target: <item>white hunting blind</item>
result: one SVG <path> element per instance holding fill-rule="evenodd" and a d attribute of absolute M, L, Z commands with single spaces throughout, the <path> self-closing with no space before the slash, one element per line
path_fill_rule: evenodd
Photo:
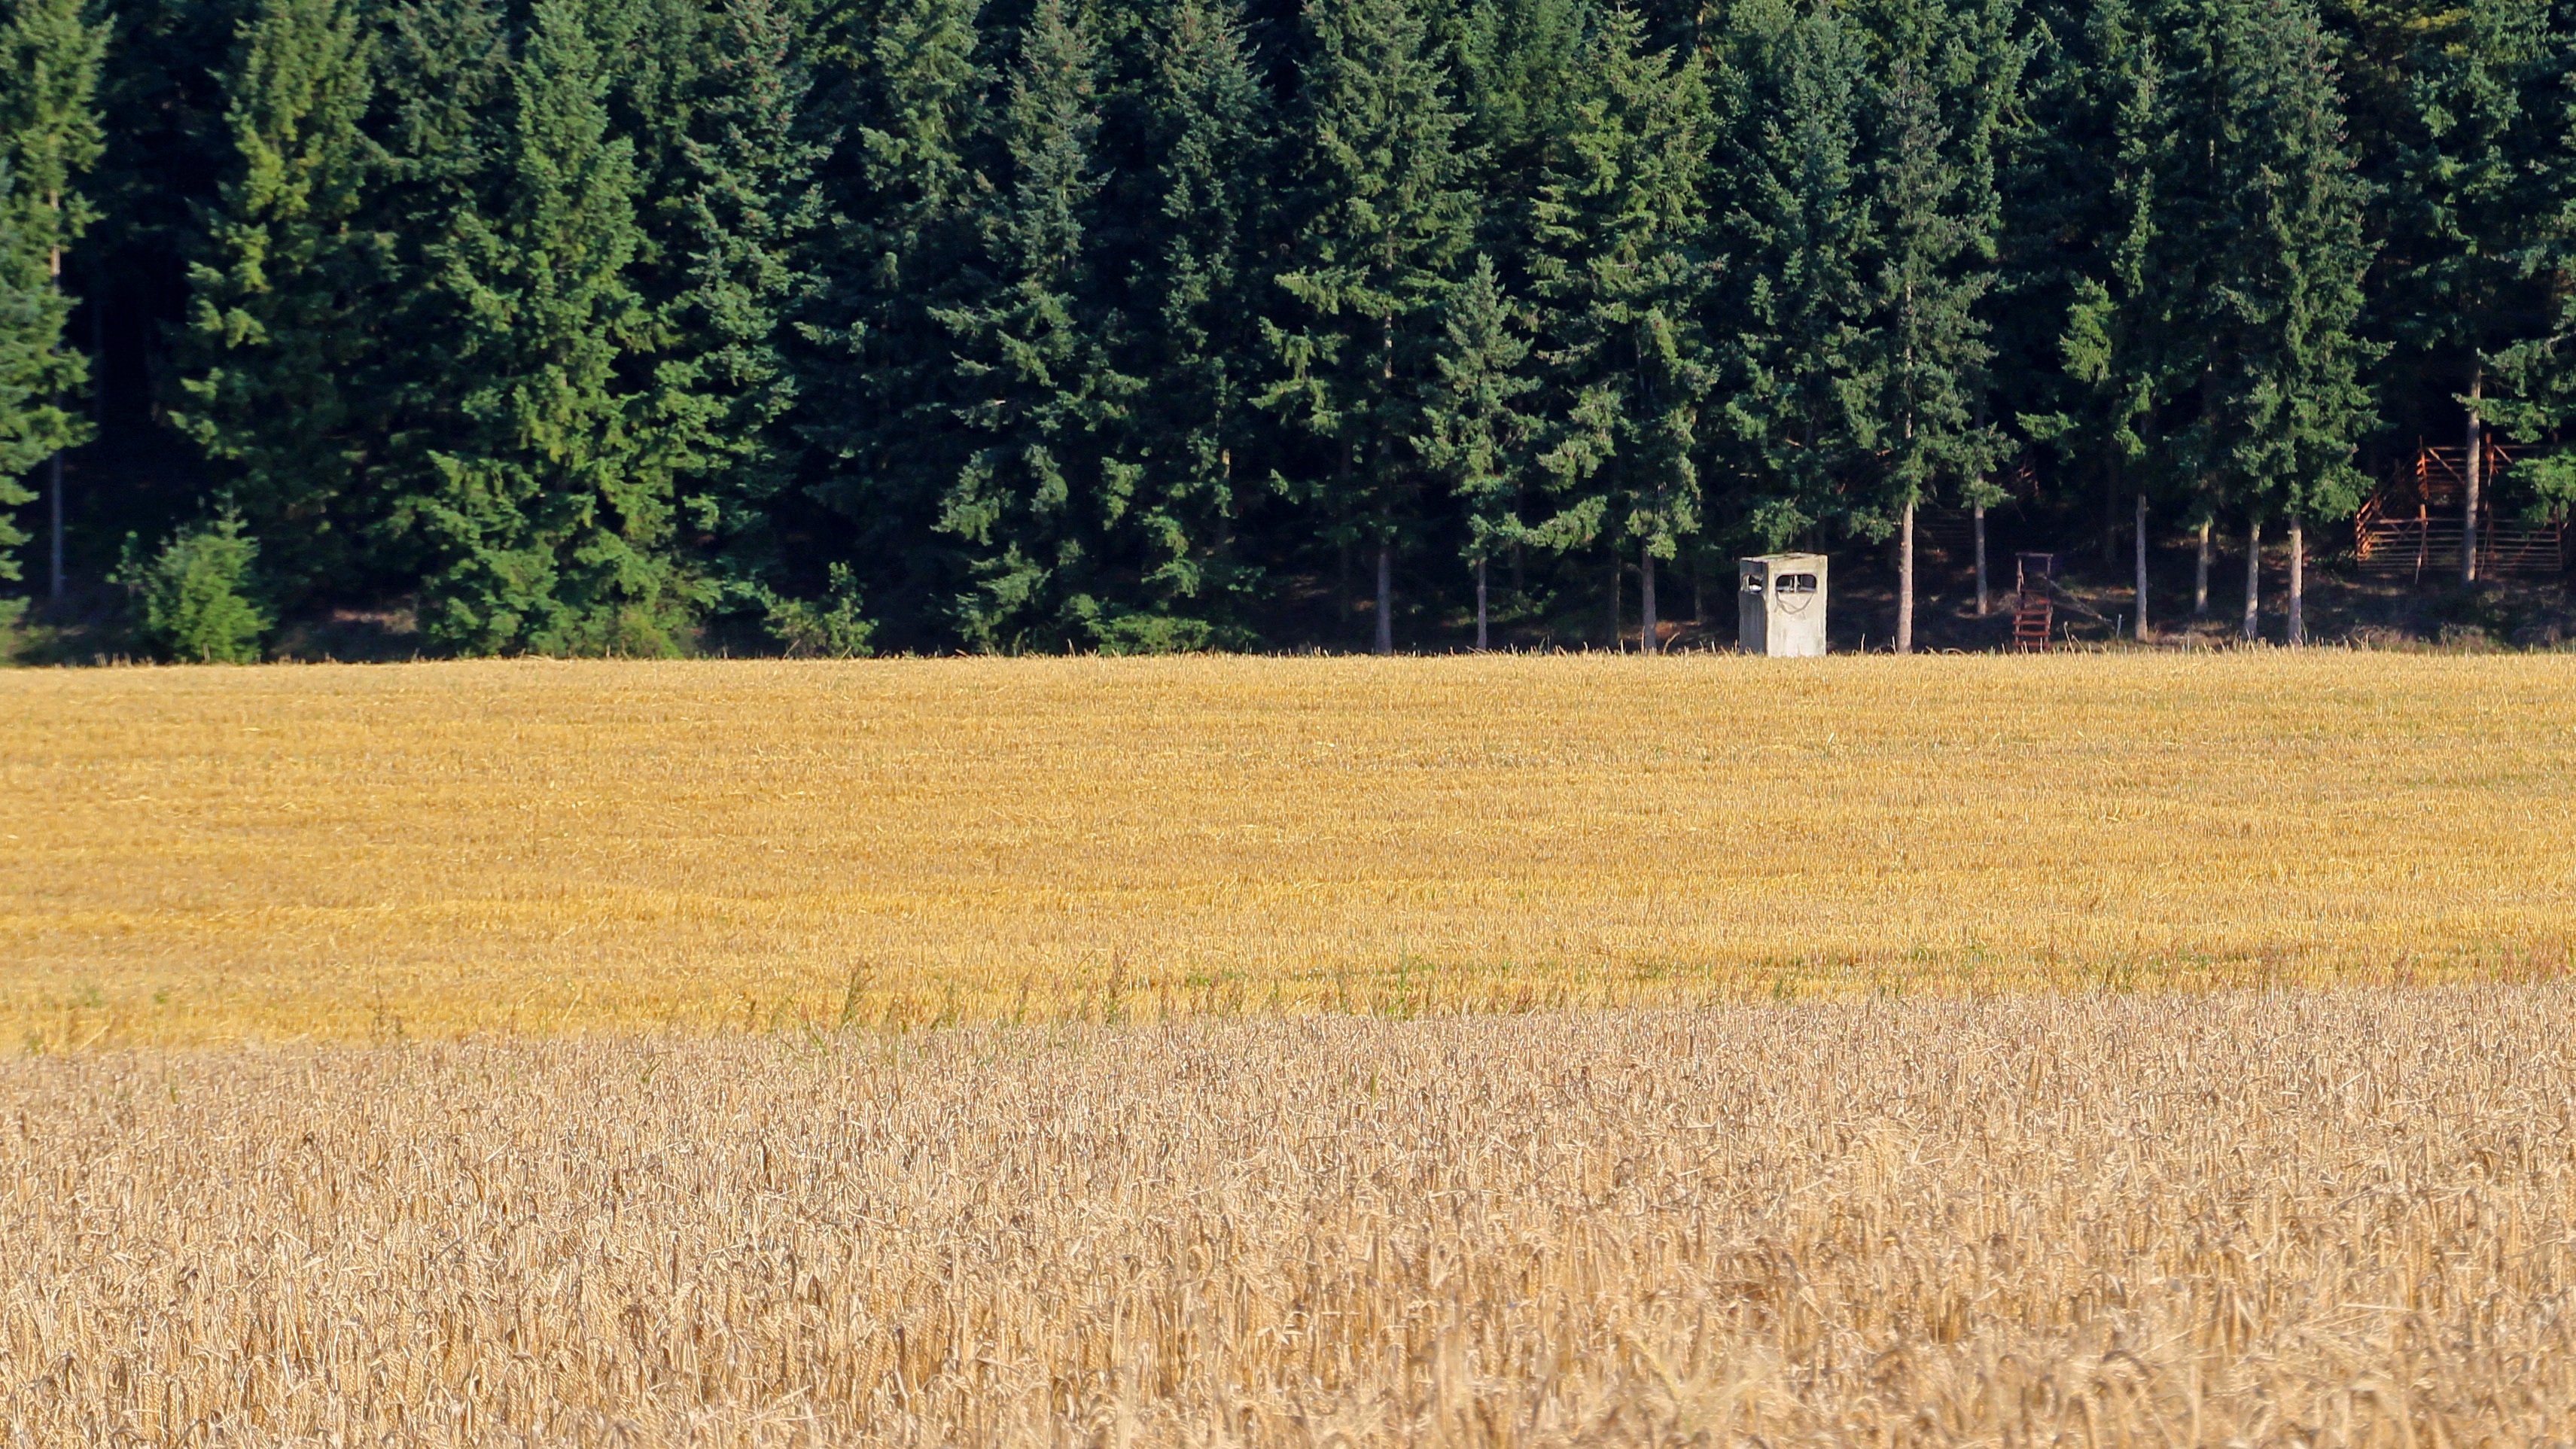
<path fill-rule="evenodd" d="M 1827 558 L 1819 553 L 1792 553 L 1739 559 L 1739 641 L 1744 652 L 1778 657 L 1816 657 L 1826 654 Z"/>

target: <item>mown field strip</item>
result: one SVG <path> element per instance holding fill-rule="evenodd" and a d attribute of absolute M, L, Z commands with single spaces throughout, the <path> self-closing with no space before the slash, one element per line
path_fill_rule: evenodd
<path fill-rule="evenodd" d="M 2539 1445 L 2576 1433 L 2576 987 L 2484 985 L 2393 990 L 2040 995 L 1396 1021 L 1345 1017 L 782 1037 L 619 1037 L 0 1057 L 0 1334 L 0 1433 L 25 1444 L 1379 1445 Z"/>
<path fill-rule="evenodd" d="M 2576 923 L 2576 657 L 2322 653 L 2012 658 L 1467 658 L 432 664 L 393 666 L 0 673 L 0 1044 L 43 1047 L 679 1026 L 808 1029 L 1343 1009 L 1395 1013 L 2053 985 L 2435 979 L 2565 971 Z"/>

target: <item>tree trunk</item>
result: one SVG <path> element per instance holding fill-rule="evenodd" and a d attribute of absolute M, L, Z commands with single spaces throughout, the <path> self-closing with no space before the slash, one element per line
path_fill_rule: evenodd
<path fill-rule="evenodd" d="M 2288 581 L 2286 635 L 2287 643 L 2295 647 L 2305 644 L 2304 611 L 2304 548 L 2303 521 L 2294 511 L 2289 518 L 2289 539 L 2290 547 Z"/>
<path fill-rule="evenodd" d="M 1648 544 L 1640 543 L 1641 598 L 1641 653 L 1652 654 L 1660 652 L 1656 590 L 1655 559 Z"/>
<path fill-rule="evenodd" d="M 2149 643 L 2152 637 L 2148 620 L 2148 504 L 2146 495 L 2142 490 L 2135 498 L 2134 582 L 2136 614 L 2135 639 L 2141 643 Z"/>
<path fill-rule="evenodd" d="M 1376 559 L 1376 609 L 1374 653 L 1383 656 L 1392 654 L 1391 611 L 1391 543 L 1382 539 L 1378 545 Z"/>
<path fill-rule="evenodd" d="M 1694 553 L 1691 569 L 1692 601 L 1692 624 L 1703 627 L 1706 623 L 1705 598 L 1706 555 Z"/>
<path fill-rule="evenodd" d="M 2463 527 L 2463 583 L 2473 585 L 2478 579 L 2478 556 L 2480 540 L 2480 511 L 2483 476 L 2483 421 L 2480 407 L 2483 379 L 2482 365 L 2474 365 L 2468 403 L 2464 473 L 2466 484 L 2466 499 Z"/>
<path fill-rule="evenodd" d="M 64 564 L 64 477 L 62 451 L 57 449 L 50 460 L 50 566 L 49 597 L 62 598 L 66 586 Z M 56 294 L 60 294 L 63 250 L 58 244 L 49 250 L 49 285 Z M 46 206 L 55 213 L 57 220 L 55 235 L 60 236 L 59 218 L 63 209 L 60 192 L 48 192 Z M 52 404 L 59 410 L 61 395 L 58 389 L 52 396 Z"/>
<path fill-rule="evenodd" d="M 1614 544 L 1610 552 L 1610 564 L 1608 602 L 1609 647 L 1614 652 L 1623 651 L 1622 628 L 1622 560 Z"/>
<path fill-rule="evenodd" d="M 1989 614 L 1989 582 L 1986 525 L 1986 509 L 1984 503 L 1976 503 L 1972 507 L 1976 598 L 1976 614 L 1982 618 Z"/>
<path fill-rule="evenodd" d="M 1911 654 L 1913 646 L 1915 591 L 1915 536 L 1916 504 L 1909 499 L 1902 513 L 1900 527 L 1899 592 L 1895 653 Z"/>
<path fill-rule="evenodd" d="M 1476 631 L 1475 648 L 1479 653 L 1488 650 L 1488 613 L 1487 560 L 1480 556 L 1476 562 L 1475 598 L 1476 602 Z"/>
<path fill-rule="evenodd" d="M 65 514 L 63 460 L 61 452 L 57 451 L 52 457 L 50 467 L 50 568 L 49 597 L 58 600 L 63 597 L 65 590 L 64 544 Z"/>
<path fill-rule="evenodd" d="M 2204 618 L 2208 615 L 2210 577 L 2213 559 L 2213 528 L 2211 520 L 2204 518 L 2199 525 L 2195 585 L 2194 618 Z"/>
<path fill-rule="evenodd" d="M 2248 643 L 2259 640 L 2260 521 L 2258 516 L 2249 521 L 2245 598 L 2242 636 Z"/>

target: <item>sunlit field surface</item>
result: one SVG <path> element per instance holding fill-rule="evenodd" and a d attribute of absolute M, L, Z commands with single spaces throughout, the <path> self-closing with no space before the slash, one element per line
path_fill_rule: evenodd
<path fill-rule="evenodd" d="M 2084 993 L 1392 1021 L 1347 1016 L 796 1036 L 653 1036 L 0 1056 L 0 1440 L 21 1445 L 1452 1445 L 2523 1446 L 2576 1437 L 2576 999 L 2567 985 L 2248 993 Z"/>
<path fill-rule="evenodd" d="M 1388 1015 L 2062 987 L 2514 979 L 2565 973 L 2576 929 L 2576 657 L 2323 653 L 1791 660 L 1626 657 L 443 664 L 0 672 L 0 1047 L 46 1051 L 131 1045 L 728 1027 L 782 1033 L 1342 1011 Z"/>

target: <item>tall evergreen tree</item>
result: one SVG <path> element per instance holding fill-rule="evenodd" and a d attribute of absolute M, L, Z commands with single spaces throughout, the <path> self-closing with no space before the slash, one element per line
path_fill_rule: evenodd
<path fill-rule="evenodd" d="M 2196 70 L 2185 82 L 2190 111 L 2177 186 L 2187 205 L 2167 234 L 2201 261 L 2194 308 L 2183 315 L 2190 335 L 2201 340 L 2192 420 L 2179 439 L 2184 462 L 2242 509 L 2249 529 L 2245 635 L 2258 631 L 2261 527 L 2267 517 L 2284 516 L 2293 528 L 2290 640 L 2302 640 L 2303 528 L 2309 522 L 2350 516 L 2363 495 L 2364 481 L 2353 461 L 2358 439 L 2376 420 L 2363 371 L 2381 349 L 2360 335 L 2361 281 L 2372 255 L 2362 233 L 2363 184 L 2343 143 L 2341 106 L 2325 35 L 2306 0 L 2204 0 L 2201 23 L 2191 35 Z"/>
<path fill-rule="evenodd" d="M 1505 294 L 1491 259 L 1481 255 L 1463 283 L 1451 291 L 1446 310 L 1444 343 L 1436 359 L 1437 380 L 1425 399 L 1421 448 L 1425 463 L 1448 483 L 1467 520 L 1464 555 L 1474 572 L 1476 649 L 1490 648 L 1489 565 L 1501 550 L 1517 547 L 1532 536 L 1520 514 L 1523 490 L 1533 470 L 1536 422 L 1526 397 L 1539 385 L 1522 366 L 1530 354 L 1527 319 Z"/>
<path fill-rule="evenodd" d="M 1700 527 L 1695 426 L 1713 372 L 1699 314 L 1710 276 L 1701 194 L 1708 153 L 1708 104 L 1696 59 L 1646 51 L 1643 21 L 1631 10 L 1598 13 L 1578 55 L 1566 105 L 1539 169 L 1532 212 L 1530 269 L 1540 309 L 1539 357 L 1549 388 L 1545 467 L 1560 510 L 1552 530 L 1563 543 L 1588 542 L 1597 533 L 1639 549 L 1644 649 L 1657 649 L 1656 563 L 1674 558 Z"/>
<path fill-rule="evenodd" d="M 0 508 L 29 500 L 19 478 L 40 459 L 51 458 L 50 591 L 62 593 L 64 512 L 62 452 L 89 440 L 90 424 L 64 404 L 87 380 L 86 360 L 60 344 L 72 303 L 61 291 L 65 254 L 95 219 L 95 209 L 77 185 L 102 152 L 104 139 L 96 102 L 107 26 L 89 19 L 80 0 L 12 0 L 0 29 L 0 205 L 9 213 L 0 231 L 0 388 Z M 12 522 L 0 524 L 0 577 L 17 577 L 12 550 L 24 537 Z"/>
<path fill-rule="evenodd" d="M 2506 395 L 2488 404 L 2490 415 L 2516 438 L 2532 442 L 2562 442 L 2576 426 L 2576 6 L 2555 5 L 2547 33 L 2536 45 L 2542 59 L 2526 71 L 2518 118 L 2527 133 L 2513 149 L 2526 159 L 2520 187 L 2518 264 L 2521 275 L 2546 297 L 2541 317 L 2492 358 Z M 2524 482 L 2535 490 L 2532 506 L 2541 516 L 2563 524 L 2576 508 L 2576 454 L 2558 447 L 2518 467 Z"/>
<path fill-rule="evenodd" d="M 1136 606 L 1145 616 L 1127 627 L 1156 630 L 1174 645 L 1242 638 L 1241 614 L 1258 575 L 1236 548 L 1235 531 L 1246 497 L 1235 470 L 1257 420 L 1249 405 L 1257 340 L 1259 190 L 1264 162 L 1266 106 L 1236 0 L 1167 0 L 1151 51 L 1147 98 L 1155 203 L 1140 223 L 1146 241 L 1129 294 L 1139 300 L 1127 370 L 1138 382 L 1127 431 L 1138 472 L 1134 510 Z"/>
<path fill-rule="evenodd" d="M 510 125 L 498 214 L 465 213 L 439 250 L 448 286 L 469 321 L 459 352 L 474 382 L 462 401 L 471 426 L 457 446 L 434 452 L 440 487 L 418 503 L 418 525 L 440 554 L 424 588 L 423 629 L 440 642 L 460 649 L 656 653 L 672 651 L 700 596 L 672 555 L 673 509 L 670 474 L 640 434 L 644 398 L 618 375 L 649 320 L 623 273 L 636 254 L 639 231 L 631 144 L 608 133 L 603 66 L 573 0 L 539 0 L 512 73 Z"/>
<path fill-rule="evenodd" d="M 1375 650 L 1392 652 L 1392 565 L 1416 501 L 1418 406 L 1441 337 L 1440 306 L 1477 219 L 1458 139 L 1461 122 L 1414 0 L 1308 0 L 1306 22 L 1312 47 L 1301 82 L 1299 117 L 1305 147 L 1294 169 L 1298 213 L 1280 286 L 1293 304 L 1263 330 L 1281 373 L 1259 400 L 1329 451 L 1329 476 L 1314 489 L 1339 543 L 1363 543 L 1375 556 Z"/>
<path fill-rule="evenodd" d="M 965 399 L 950 361 L 954 335 L 934 314 L 971 299 L 965 264 L 981 250 L 977 231 L 991 186 L 974 153 L 985 128 L 986 70 L 977 56 L 976 0 L 888 0 L 882 9 L 859 15 L 825 113 L 840 133 L 839 152 L 826 170 L 835 223 L 822 242 L 824 287 L 806 322 L 799 427 L 829 465 L 812 486 L 816 497 L 851 523 L 853 556 L 874 599 L 920 620 L 946 610 L 964 584 L 964 563 L 950 534 L 938 529 L 942 501 L 968 460 L 954 414 Z"/>
<path fill-rule="evenodd" d="M 2025 246 L 2004 262 L 2005 318 L 2002 369 L 2033 403 L 2017 419 L 2020 431 L 2112 489 L 2132 489 L 2138 525 L 2133 557 L 2137 638 L 2150 638 L 2147 568 L 2147 500 L 2160 475 L 2158 408 L 2173 385 L 2169 356 L 2183 341 L 2171 330 L 2179 298 L 2167 284 L 2159 252 L 2158 182 L 2171 168 L 2172 118 L 2152 5 L 2129 0 L 2092 0 L 2072 45 L 2045 49 L 2050 65 L 2032 88 L 2046 102 L 2048 133 L 2029 145 L 2034 157 L 2021 169 L 2016 223 L 2050 232 L 2042 246 Z M 2028 312 L 2016 360 L 2011 317 Z M 2054 313 L 2029 305 L 2044 298 Z"/>
<path fill-rule="evenodd" d="M 1718 220 L 1731 281 L 1717 309 L 1730 387 L 1725 413 L 1740 530 L 1756 542 L 1775 548 L 1811 534 L 1821 523 L 1846 519 L 1854 505 L 1845 487 L 1856 462 L 1877 446 L 1880 424 L 1868 375 L 1872 356 L 1868 262 L 1878 244 L 1878 224 L 1862 149 L 1866 79 L 1864 51 L 1841 12 L 1821 2 L 1798 13 L 1747 6 L 1739 14 L 1729 80 L 1745 94 L 1730 110 L 1741 119 L 1720 153 L 1732 203 Z"/>
<path fill-rule="evenodd" d="M 225 472 L 231 498 L 261 539 L 265 581 L 287 603 L 305 588 L 350 582 L 383 500 L 360 494 L 376 419 L 363 389 L 378 367 L 375 312 L 383 303 L 379 239 L 359 225 L 375 152 L 360 130 L 372 88 L 371 49 L 351 8 L 338 0 L 265 0 L 241 42 L 226 81 L 227 116 L 237 162 L 222 187 L 192 274 L 187 403 L 176 421 Z"/>
<path fill-rule="evenodd" d="M 1139 469 L 1119 455 L 1117 433 L 1136 382 L 1113 368 L 1114 320 L 1091 306 L 1090 214 L 1101 182 L 1090 151 L 1098 125 L 1095 46 L 1060 0 L 1040 0 L 1026 29 L 1001 122 L 1008 177 L 984 215 L 978 294 L 932 315 L 952 333 L 958 402 L 954 425 L 972 448 L 942 497 L 938 528 L 960 540 L 968 563 L 968 586 L 952 603 L 955 631 L 974 648 L 1014 650 L 1031 645 L 1142 643 L 1120 631 L 1118 603 L 1097 593 L 1106 533 L 1123 522 L 1132 504 Z"/>
<path fill-rule="evenodd" d="M 670 471 L 681 518 L 735 604 L 772 602 L 780 564 L 769 520 L 801 452 L 782 432 L 798 391 L 786 349 L 786 318 L 817 289 L 806 245 L 824 220 L 817 174 L 828 150 L 805 126 L 809 77 L 794 48 L 793 24 L 777 0 L 720 0 L 674 23 L 660 48 L 681 53 L 680 61 L 651 68 L 658 85 L 646 88 L 663 115 L 664 144 L 654 147 L 655 184 L 644 196 L 637 286 L 654 320 L 639 367 L 650 367 L 647 440 L 657 468 Z"/>
<path fill-rule="evenodd" d="M 410 0 L 387 13 L 381 35 L 373 111 L 365 128 L 381 148 L 360 228 L 382 238 L 383 304 L 375 329 L 379 336 L 408 344 L 380 348 L 372 371 L 354 380 L 371 404 L 372 492 L 385 501 L 363 574 L 376 589 L 410 591 L 451 563 L 450 542 L 428 523 L 445 483 L 439 457 L 466 448 L 481 421 L 467 414 L 467 401 L 480 385 L 484 354 L 464 344 L 475 327 L 472 289 L 455 286 L 455 240 L 499 210 L 509 151 L 510 37 L 501 0 Z"/>
<path fill-rule="evenodd" d="M 2406 101 L 2380 169 L 2389 177 L 2389 254 L 2384 258 L 2375 321 L 2416 363 L 2453 382 L 2466 415 L 2464 462 L 2469 489 L 2464 518 L 2463 577 L 2474 581 L 2485 455 L 2486 393 L 2492 356 L 2543 329 L 2548 299 L 2522 266 L 2546 209 L 2535 205 L 2529 181 L 2551 149 L 2548 124 L 2525 110 L 2533 78 L 2550 60 L 2547 0 L 2474 0 L 2418 26 L 2406 69 Z"/>
<path fill-rule="evenodd" d="M 1990 346 L 1980 305 L 1992 284 L 2000 219 L 1994 151 L 1997 127 L 2018 84 L 2019 53 L 2008 23 L 2009 4 L 1954 10 L 1940 2 L 1887 5 L 1882 25 L 1890 51 L 1887 74 L 1877 87 L 1874 191 L 1881 225 L 1874 281 L 1873 359 L 1869 367 L 1883 430 L 1875 495 L 1858 511 L 1862 533 L 1880 536 L 1891 524 L 1901 537 L 1896 650 L 1910 653 L 1913 644 L 1916 512 L 1944 483 L 1973 492 L 2002 454 L 2001 434 L 1983 419 Z"/>

